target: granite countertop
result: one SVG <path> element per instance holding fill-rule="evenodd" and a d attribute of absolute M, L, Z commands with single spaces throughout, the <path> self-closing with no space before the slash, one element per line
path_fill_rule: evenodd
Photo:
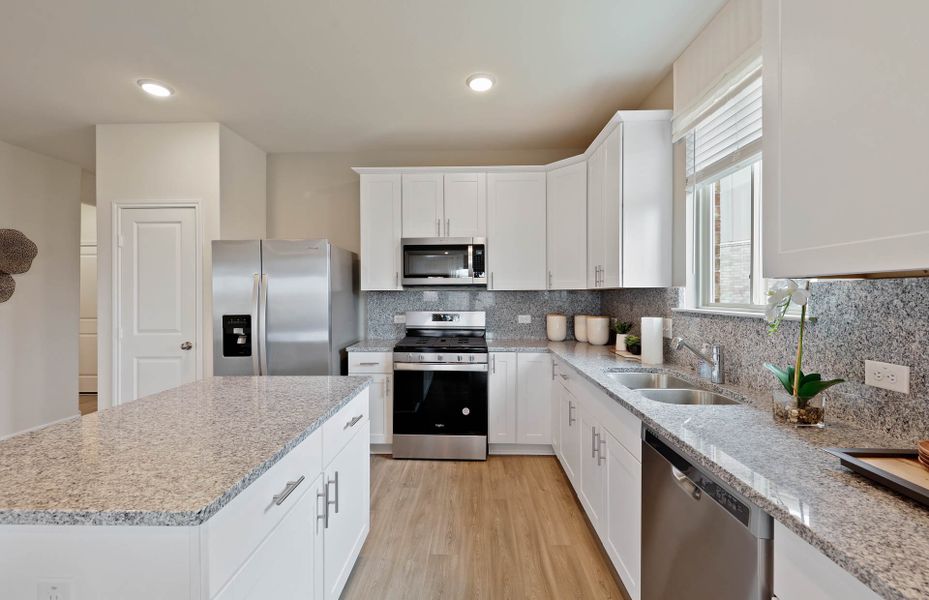
<path fill-rule="evenodd" d="M 395 344 L 401 339 L 397 338 L 389 338 L 381 339 L 373 338 L 362 340 L 346 348 L 346 352 L 392 352 Z"/>
<path fill-rule="evenodd" d="M 606 348 L 572 342 L 548 343 L 549 350 L 640 418 L 647 427 L 679 448 L 681 453 L 740 492 L 883 597 L 894 600 L 925 598 L 929 587 L 929 509 L 892 492 L 840 466 L 838 459 L 821 450 L 825 447 L 908 447 L 907 442 L 849 425 L 833 424 L 824 429 L 799 429 L 775 424 L 770 413 L 770 395 L 729 385 L 716 386 L 698 378 L 692 371 L 667 365 L 652 369 L 616 356 Z M 743 401 L 740 405 L 706 406 L 679 406 L 652 401 L 608 378 L 607 370 L 644 370 L 671 372 L 693 382 Z"/>
<path fill-rule="evenodd" d="M 202 524 L 370 384 L 369 377 L 213 377 L 121 405 L 0 441 L 0 524 L 123 525 L 188 526 Z"/>

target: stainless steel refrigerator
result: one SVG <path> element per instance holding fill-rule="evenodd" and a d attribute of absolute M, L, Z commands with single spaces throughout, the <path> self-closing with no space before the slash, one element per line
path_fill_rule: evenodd
<path fill-rule="evenodd" d="M 254 240 L 232 241 L 223 240 L 212 242 L 213 338 L 214 375 L 338 375 L 347 373 L 345 348 L 359 340 L 358 259 L 355 254 L 334 246 L 327 240 Z"/>

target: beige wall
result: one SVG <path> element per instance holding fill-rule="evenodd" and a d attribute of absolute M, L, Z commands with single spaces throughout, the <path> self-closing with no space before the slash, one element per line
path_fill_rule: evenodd
<path fill-rule="evenodd" d="M 267 156 L 264 151 L 226 127 L 221 125 L 219 133 L 220 153 L 220 235 L 222 239 L 260 239 L 267 236 Z"/>
<path fill-rule="evenodd" d="M 669 71 L 667 75 L 659 82 L 637 108 L 641 110 L 672 109 L 674 101 L 673 72 Z"/>
<path fill-rule="evenodd" d="M 0 437 L 73 416 L 78 414 L 78 331 L 81 168 L 0 142 L 0 227 L 20 230 L 38 245 L 38 254 L 27 274 L 14 275 L 16 290 L 11 299 L 0 305 Z"/>
<path fill-rule="evenodd" d="M 504 151 L 385 151 L 381 152 L 272 154 L 268 156 L 268 238 L 329 238 L 334 244 L 357 253 L 359 249 L 359 178 L 350 168 L 354 166 L 475 166 L 518 164 L 544 164 L 582 153 L 584 149 L 570 150 L 550 150 Z"/>
<path fill-rule="evenodd" d="M 195 203 L 199 205 L 200 228 L 202 232 L 202 277 L 203 313 L 201 354 L 204 375 L 211 374 L 212 354 L 211 346 L 212 334 L 210 315 L 211 299 L 211 241 L 220 237 L 220 188 L 219 123 L 184 123 L 171 124 L 98 125 L 96 131 L 97 229 L 98 245 L 98 377 L 99 407 L 105 408 L 111 405 L 112 347 L 112 222 L 114 204 Z"/>

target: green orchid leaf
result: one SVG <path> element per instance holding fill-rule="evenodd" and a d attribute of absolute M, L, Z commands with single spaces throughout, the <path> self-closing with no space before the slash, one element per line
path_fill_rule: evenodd
<path fill-rule="evenodd" d="M 793 368 L 791 367 L 786 371 L 770 363 L 764 363 L 764 367 L 766 368 L 774 374 L 782 384 L 785 389 L 789 394 L 793 394 L 793 378 L 792 376 Z"/>
<path fill-rule="evenodd" d="M 817 373 L 807 374 L 803 374 L 801 370 L 800 386 L 802 387 L 806 383 L 814 381 L 819 381 L 822 379 L 821 375 Z"/>
<path fill-rule="evenodd" d="M 831 380 L 825 381 L 820 380 L 810 381 L 800 386 L 798 397 L 805 400 L 811 399 L 820 393 L 829 388 L 845 381 L 842 379 L 835 379 Z"/>

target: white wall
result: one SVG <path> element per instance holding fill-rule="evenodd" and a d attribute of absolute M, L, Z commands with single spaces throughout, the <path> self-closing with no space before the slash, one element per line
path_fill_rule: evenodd
<path fill-rule="evenodd" d="M 212 373 L 212 329 L 210 317 L 211 293 L 211 241 L 220 237 L 220 125 L 216 123 L 180 123 L 176 124 L 98 125 L 96 131 L 97 225 L 98 249 L 98 329 L 99 333 L 98 372 L 99 407 L 105 408 L 111 405 L 112 327 L 113 317 L 112 294 L 112 221 L 114 204 L 198 203 L 203 243 L 202 276 L 203 313 L 201 357 L 205 376 Z"/>
<path fill-rule="evenodd" d="M 565 149 L 544 150 L 403 151 L 271 154 L 268 158 L 268 238 L 328 238 L 336 245 L 357 253 L 359 249 L 360 224 L 359 205 L 359 176 L 350 169 L 354 166 L 471 166 L 521 164 L 544 164 L 582 153 L 583 149 Z"/>
<path fill-rule="evenodd" d="M 39 426 L 78 414 L 78 330 L 80 203 L 81 171 L 79 167 L 0 142 L 0 228 L 19 229 L 38 245 L 38 254 L 27 274 L 15 275 L 16 291 L 10 300 L 0 305 L 0 437 Z"/>
<path fill-rule="evenodd" d="M 220 234 L 222 239 L 259 239 L 267 236 L 267 156 L 264 151 L 226 127 L 220 126 L 220 187 L 221 199 Z"/>
<path fill-rule="evenodd" d="M 674 100 L 673 71 L 669 71 L 667 75 L 656 85 L 637 108 L 639 110 L 673 109 Z"/>

